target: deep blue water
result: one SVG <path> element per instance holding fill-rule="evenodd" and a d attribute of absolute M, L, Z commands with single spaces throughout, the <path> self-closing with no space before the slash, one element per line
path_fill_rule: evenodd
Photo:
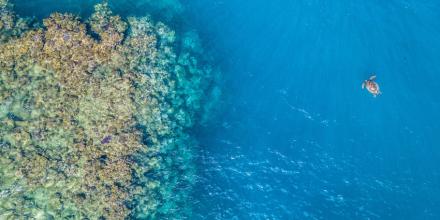
<path fill-rule="evenodd" d="M 194 216 L 190 219 L 440 219 L 440 92 L 440 2 L 432 0 L 349 1 L 287 0 L 264 1 L 260 0 L 183 0 L 185 23 L 199 32 L 207 50 L 214 55 L 215 64 L 223 70 L 223 97 L 214 120 L 197 132 L 200 144 L 197 158 L 198 180 L 192 201 Z M 69 0 L 70 7 L 54 4 L 52 0 L 41 0 L 33 2 L 17 1 L 18 11 L 43 17 L 55 9 L 71 10 L 85 14 L 90 13 L 94 0 L 79 4 Z M 376 74 L 383 94 L 376 98 L 361 89 L 361 83 L 372 74 Z M 128 14 L 143 11 L 134 1 L 112 1 L 119 12 Z M 48 6 L 36 11 L 37 3 L 46 2 Z M 162 8 L 158 16 L 169 11 Z M 170 19 L 176 25 L 181 23 Z"/>
<path fill-rule="evenodd" d="M 288 1 L 232 0 L 214 1 L 188 0 L 189 12 L 197 29 L 203 33 L 206 44 L 216 51 L 219 64 L 224 68 L 225 85 L 222 113 L 206 131 L 199 133 L 201 143 L 198 161 L 200 177 L 194 202 L 197 219 L 440 219 L 440 125 L 440 74 L 440 2 L 428 0 L 386 1 L 334 1 L 302 0 Z M 361 83 L 375 72 L 383 94 L 376 98 L 361 89 Z"/>

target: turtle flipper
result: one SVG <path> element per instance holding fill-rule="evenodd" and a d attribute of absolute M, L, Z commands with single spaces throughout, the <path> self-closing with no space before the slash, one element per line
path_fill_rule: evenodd
<path fill-rule="evenodd" d="M 376 79 L 376 75 L 371 75 L 373 76 L 370 76 L 369 80 L 375 80 Z"/>

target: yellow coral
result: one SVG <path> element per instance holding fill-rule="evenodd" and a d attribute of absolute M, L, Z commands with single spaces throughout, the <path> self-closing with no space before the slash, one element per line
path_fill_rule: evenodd
<path fill-rule="evenodd" d="M 184 130 L 193 125 L 195 119 L 193 111 L 199 109 L 204 70 L 199 69 L 197 61 L 188 51 L 182 51 L 182 57 L 175 54 L 176 33 L 162 23 L 155 23 L 148 17 L 139 18 L 131 17 L 125 22 L 121 17 L 112 14 L 107 4 L 98 4 L 88 22 L 84 24 L 76 15 L 56 13 L 43 20 L 43 27 L 28 30 L 24 22 L 15 16 L 6 0 L 0 0 L 0 175 L 0 193 L 7 193 L 0 197 L 0 218 L 21 218 L 27 216 L 44 219 L 51 218 L 60 219 L 66 217 L 97 219 L 101 217 L 110 219 L 139 218 L 166 216 L 164 212 L 159 214 L 159 207 L 175 207 L 179 199 L 185 199 L 190 192 L 175 192 L 178 184 L 191 184 L 194 170 L 189 147 L 193 143 Z M 87 24 L 99 37 L 95 38 L 87 32 Z M 169 209 L 172 216 L 177 209 Z M 173 198 L 172 193 L 180 193 Z M 130 204 L 131 210 L 125 205 Z"/>

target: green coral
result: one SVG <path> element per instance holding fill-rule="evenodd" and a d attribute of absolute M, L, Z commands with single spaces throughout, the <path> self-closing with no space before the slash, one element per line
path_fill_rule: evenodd
<path fill-rule="evenodd" d="M 154 22 L 148 17 L 129 17 L 126 21 L 111 12 L 107 4 L 98 4 L 89 20 L 85 24 L 76 15 L 55 13 L 43 21 L 42 27 L 28 27 L 13 12 L 7 1 L 0 0 L 0 175 L 0 219 L 21 219 L 25 218 L 46 219 L 118 219 L 183 218 L 191 215 L 191 208 L 185 204 L 190 195 L 195 175 L 192 148 L 196 143 L 187 132 L 200 117 L 206 92 L 213 94 L 212 78 L 217 72 L 199 59 L 203 51 L 195 32 L 188 32 L 181 37 L 162 22 Z M 86 30 L 91 30 L 99 37 L 94 37 Z"/>

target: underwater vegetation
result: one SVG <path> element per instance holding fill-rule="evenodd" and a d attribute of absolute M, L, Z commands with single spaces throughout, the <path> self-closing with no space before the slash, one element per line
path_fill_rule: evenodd
<path fill-rule="evenodd" d="M 125 19 L 113 14 L 106 3 L 96 4 L 94 12 L 86 21 L 72 14 L 53 13 L 41 23 L 18 17 L 7 0 L 0 1 L 0 219 L 129 219 L 182 218 L 191 215 L 191 208 L 187 204 L 195 178 L 192 148 L 196 143 L 190 135 L 191 128 L 204 119 L 212 103 L 204 104 L 205 100 L 216 100 L 220 92 L 214 83 L 219 73 L 202 58 L 203 50 L 195 32 L 178 34 L 163 23 L 154 21 L 149 17 L 129 17 Z"/>

